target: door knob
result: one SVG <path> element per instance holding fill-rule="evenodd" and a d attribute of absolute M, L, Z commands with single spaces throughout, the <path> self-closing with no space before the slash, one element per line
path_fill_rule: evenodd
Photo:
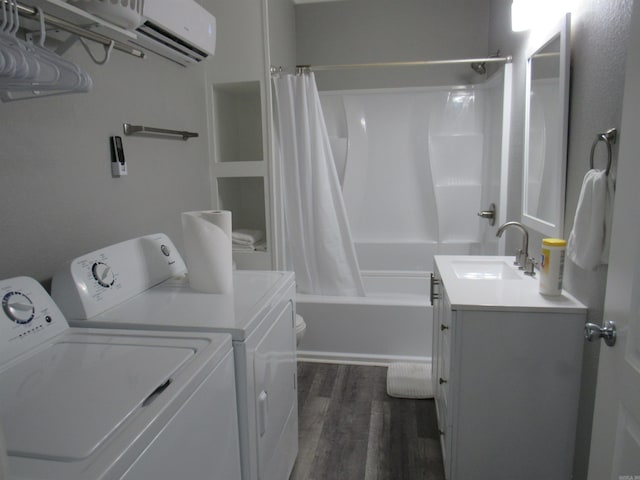
<path fill-rule="evenodd" d="M 586 323 L 584 333 L 586 340 L 592 342 L 600 338 L 604 338 L 606 345 L 611 347 L 615 345 L 616 341 L 616 328 L 614 322 L 609 320 L 604 323 L 606 324 L 602 327 L 598 325 L 591 323 Z"/>

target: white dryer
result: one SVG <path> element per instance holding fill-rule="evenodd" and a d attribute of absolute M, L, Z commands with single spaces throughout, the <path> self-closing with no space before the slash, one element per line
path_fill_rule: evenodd
<path fill-rule="evenodd" d="M 298 450 L 297 386 L 295 348 L 295 289 L 293 272 L 241 271 L 234 272 L 234 294 L 207 294 L 190 289 L 185 264 L 170 239 L 165 234 L 155 234 L 123 242 L 76 258 L 53 278 L 52 295 L 73 326 L 105 328 L 125 328 L 190 332 L 211 332 L 232 334 L 235 364 L 242 475 L 243 480 L 283 480 L 289 478 Z"/>
<path fill-rule="evenodd" d="M 83 480 L 214 479 L 241 479 L 237 432 L 233 361 L 230 336 L 204 333 L 192 334 L 147 331 L 82 329 L 70 328 L 59 309 L 39 283 L 27 276 L 0 281 L 0 415 L 8 456 L 9 479 Z"/>

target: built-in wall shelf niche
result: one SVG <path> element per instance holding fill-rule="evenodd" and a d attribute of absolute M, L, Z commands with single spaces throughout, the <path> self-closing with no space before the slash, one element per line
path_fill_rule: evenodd
<path fill-rule="evenodd" d="M 213 109 L 214 115 L 213 136 L 216 162 L 254 162 L 263 160 L 263 132 L 260 81 L 249 81 L 249 82 L 217 84 L 213 84 Z"/>
<path fill-rule="evenodd" d="M 218 208 L 231 211 L 232 215 L 232 230 L 243 229 L 263 231 L 263 241 L 253 250 L 238 251 L 234 249 L 233 255 L 238 268 L 243 269 L 247 268 L 254 269 L 270 269 L 271 262 L 270 247 L 267 241 L 268 236 L 267 225 L 267 212 L 265 206 L 265 181 L 263 176 L 253 176 L 249 177 L 217 177 Z"/>

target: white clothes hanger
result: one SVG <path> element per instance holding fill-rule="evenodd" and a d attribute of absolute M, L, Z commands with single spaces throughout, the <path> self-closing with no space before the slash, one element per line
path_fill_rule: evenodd
<path fill-rule="evenodd" d="M 15 18 L 10 15 L 7 23 L 10 34 L 1 34 L 0 42 L 11 44 L 15 43 L 11 51 L 20 55 L 25 59 L 25 64 L 20 63 L 16 55 L 16 67 L 12 76 L 6 76 L 0 75 L 0 89 L 5 89 L 0 94 L 0 98 L 4 101 L 8 101 L 78 92 L 89 92 L 92 87 L 92 78 L 76 64 L 59 56 L 44 47 L 46 32 L 42 9 L 36 8 L 39 14 L 40 24 L 40 38 L 38 44 L 21 41 L 16 35 L 19 23 L 16 3 Z M 15 2 L 15 0 L 9 0 L 10 5 Z M 107 53 L 110 53 L 111 45 Z M 105 61 L 109 59 L 107 54 Z"/>
<path fill-rule="evenodd" d="M 4 63 L 4 67 L 0 73 L 0 76 L 5 77 L 12 77 L 16 70 L 17 63 L 15 54 L 13 50 L 12 42 L 10 40 L 8 31 L 11 30 L 13 23 L 13 18 L 7 10 L 5 2 L 3 1 L 1 6 L 2 18 L 2 25 L 0 29 L 0 45 L 2 48 L 0 51 L 2 55 Z"/>

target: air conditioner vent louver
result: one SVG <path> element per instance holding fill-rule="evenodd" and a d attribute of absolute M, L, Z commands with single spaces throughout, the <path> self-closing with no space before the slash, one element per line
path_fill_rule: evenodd
<path fill-rule="evenodd" d="M 194 62 L 199 62 L 207 58 L 208 54 L 205 52 L 192 46 L 158 26 L 147 20 L 144 24 L 137 29 L 137 33 L 145 36 L 163 45 L 169 49 L 184 56 L 187 61 Z"/>
<path fill-rule="evenodd" d="M 136 29 L 137 39 L 130 41 L 147 50 L 151 51 L 185 66 L 201 62 L 215 53 L 216 21 L 215 17 L 194 0 L 145 0 L 143 11 L 144 22 Z"/>

